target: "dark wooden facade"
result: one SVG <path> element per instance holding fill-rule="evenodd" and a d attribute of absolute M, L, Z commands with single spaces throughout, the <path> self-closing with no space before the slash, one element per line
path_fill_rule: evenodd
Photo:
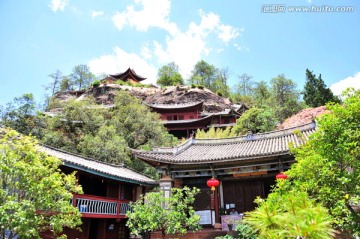
<path fill-rule="evenodd" d="M 203 101 L 201 102 L 196 102 L 185 104 L 147 104 L 153 111 L 160 114 L 161 118 L 164 122 L 164 126 L 167 128 L 170 133 L 179 138 L 188 138 L 194 134 L 197 129 L 207 130 L 211 127 L 219 128 L 223 128 L 229 126 L 231 127 L 235 125 L 236 121 L 240 116 L 246 107 L 243 106 L 239 108 L 239 111 L 232 109 L 227 109 L 222 112 L 212 113 L 203 113 Z"/>
<path fill-rule="evenodd" d="M 68 238 L 91 239 L 125 239 L 129 238 L 129 231 L 126 225 L 126 214 L 130 209 L 129 202 L 138 200 L 139 196 L 152 188 L 158 184 L 153 180 L 145 176 L 124 167 L 111 165 L 95 161 L 94 160 L 81 157 L 56 149 L 45 146 L 41 149 L 50 155 L 60 158 L 64 162 L 60 169 L 65 173 L 71 173 L 75 171 L 78 183 L 82 186 L 83 194 L 75 194 L 71 202 L 74 207 L 78 208 L 82 215 L 82 220 L 81 231 L 65 228 L 64 231 Z M 54 238 L 51 234 L 47 233 L 43 235 L 44 239 Z"/>

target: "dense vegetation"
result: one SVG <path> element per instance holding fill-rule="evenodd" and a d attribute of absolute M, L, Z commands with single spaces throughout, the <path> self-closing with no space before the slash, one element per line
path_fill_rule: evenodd
<path fill-rule="evenodd" d="M 24 136 L 11 129 L 0 128 L 0 170 L 1 174 L 0 181 L 0 239 L 22 238 L 26 239 L 41 238 L 39 233 L 47 231 L 52 232 L 56 238 L 64 238 L 61 234 L 64 227 L 74 228 L 81 224 L 81 216 L 79 211 L 69 203 L 74 193 L 81 193 L 81 188 L 76 183 L 75 173 L 66 175 L 60 171 L 59 167 L 62 162 L 58 159 L 48 156 L 44 153 L 40 152 L 36 140 L 32 137 Z"/>
<path fill-rule="evenodd" d="M 360 175 L 360 150 L 359 146 L 360 138 L 360 91 L 350 90 L 343 94 L 345 100 L 343 104 L 327 104 L 330 113 L 318 118 L 318 129 L 304 145 L 293 150 L 297 162 L 286 173 L 290 179 L 277 181 L 277 185 L 267 199 L 257 199 L 258 207 L 252 212 L 245 215 L 245 222 L 252 226 L 258 233 L 257 238 L 333 238 L 334 228 L 356 238 L 360 237 L 360 218 L 358 209 L 360 205 L 360 188 L 358 182 Z"/>
<path fill-rule="evenodd" d="M 166 235 L 183 235 L 189 230 L 193 231 L 200 229 L 199 220 L 200 222 L 200 216 L 196 214 L 192 206 L 195 200 L 195 196 L 200 190 L 196 188 L 183 187 L 182 189 L 178 188 L 172 188 L 170 196 L 168 198 L 163 196 L 164 191 L 147 193 L 144 199 L 141 199 L 132 204 L 132 210 L 127 213 L 128 220 L 126 224 L 129 228 L 131 232 L 137 235 L 141 233 L 148 233 L 160 230 L 164 239 Z"/>

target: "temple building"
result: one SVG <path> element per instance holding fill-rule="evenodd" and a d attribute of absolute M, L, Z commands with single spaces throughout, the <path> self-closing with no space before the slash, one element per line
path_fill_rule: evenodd
<path fill-rule="evenodd" d="M 129 230 L 126 224 L 127 219 L 126 214 L 130 209 L 130 202 L 135 201 L 141 197 L 139 196 L 159 185 L 156 181 L 130 169 L 123 166 L 116 166 L 94 160 L 76 155 L 54 148 L 47 146 L 42 146 L 41 150 L 49 155 L 54 156 L 62 160 L 61 171 L 67 174 L 75 171 L 78 183 L 82 186 L 83 194 L 74 194 L 71 203 L 75 207 L 81 212 L 82 225 L 80 231 L 74 229 L 64 228 L 64 232 L 68 238 L 91 239 L 108 239 L 129 238 Z M 55 236 L 50 232 L 45 232 L 41 235 L 43 239 L 51 239 Z"/>
<path fill-rule="evenodd" d="M 220 128 L 231 127 L 235 125 L 236 121 L 247 108 L 243 105 L 237 106 L 233 108 L 229 109 L 225 109 L 224 111 L 213 113 L 205 112 L 203 109 L 204 100 L 200 102 L 195 102 L 184 104 L 146 104 L 152 111 L 160 114 L 161 118 L 164 122 L 164 126 L 168 129 L 169 133 L 170 133 L 179 138 L 189 138 L 195 133 L 197 129 L 207 130 L 211 127 Z"/>
<path fill-rule="evenodd" d="M 290 168 L 291 164 L 295 162 L 294 156 L 290 153 L 289 146 L 290 142 L 294 147 L 302 145 L 315 130 L 315 122 L 301 126 L 259 134 L 250 134 L 246 136 L 221 139 L 199 139 L 191 138 L 179 146 L 171 148 L 156 148 L 151 151 L 132 150 L 133 155 L 153 166 L 161 173 L 160 187 L 167 191 L 171 187 L 194 186 L 202 190 L 197 196 L 194 208 L 201 217 L 201 225 L 212 225 L 221 221 L 221 215 L 231 208 L 235 208 L 237 212 L 244 213 L 255 208 L 254 199 L 259 196 L 264 198 L 268 195 L 275 182 L 276 175 Z M 221 182 L 213 195 L 207 184 L 207 180 L 215 178 Z M 295 132 L 301 132 L 301 136 Z"/>
<path fill-rule="evenodd" d="M 146 79 L 146 78 L 139 76 L 134 70 L 129 67 L 125 72 L 117 74 L 109 75 L 104 79 L 101 81 L 111 84 L 116 81 L 120 80 L 124 82 L 129 82 L 133 84 L 137 84 L 142 83 L 140 82 Z"/>

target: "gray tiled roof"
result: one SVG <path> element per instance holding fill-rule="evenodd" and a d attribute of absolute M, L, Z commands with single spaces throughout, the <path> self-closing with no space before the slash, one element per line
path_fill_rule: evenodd
<path fill-rule="evenodd" d="M 310 135 L 315 132 L 315 122 L 297 127 L 266 133 L 250 135 L 239 137 L 220 139 L 190 139 L 178 147 L 168 148 L 156 148 L 151 151 L 132 150 L 132 153 L 137 157 L 151 163 L 157 162 L 175 164 L 187 164 L 208 163 L 225 162 L 238 161 L 252 159 L 258 159 L 262 158 L 289 154 L 289 143 L 292 142 L 294 147 L 296 147 L 304 143 L 303 140 L 307 140 Z M 303 135 L 305 137 L 298 137 L 294 130 L 299 130 Z"/>
<path fill-rule="evenodd" d="M 115 180 L 134 183 L 152 185 L 157 183 L 154 180 L 150 178 L 125 167 L 121 166 L 115 166 L 108 164 L 96 161 L 65 152 L 64 151 L 46 146 L 41 146 L 41 150 L 51 156 L 57 157 L 63 161 L 64 165 L 81 170 L 96 174 L 99 174 L 105 177 L 111 178 Z"/>

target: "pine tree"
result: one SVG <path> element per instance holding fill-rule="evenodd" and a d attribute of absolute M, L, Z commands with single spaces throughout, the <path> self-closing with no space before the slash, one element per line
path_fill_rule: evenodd
<path fill-rule="evenodd" d="M 318 78 L 309 69 L 306 69 L 306 82 L 304 87 L 303 96 L 305 103 L 311 107 L 315 107 L 322 106 L 329 102 L 333 102 L 337 103 L 339 102 L 339 98 L 334 95 L 330 89 L 331 88 L 327 88 L 320 74 Z"/>

